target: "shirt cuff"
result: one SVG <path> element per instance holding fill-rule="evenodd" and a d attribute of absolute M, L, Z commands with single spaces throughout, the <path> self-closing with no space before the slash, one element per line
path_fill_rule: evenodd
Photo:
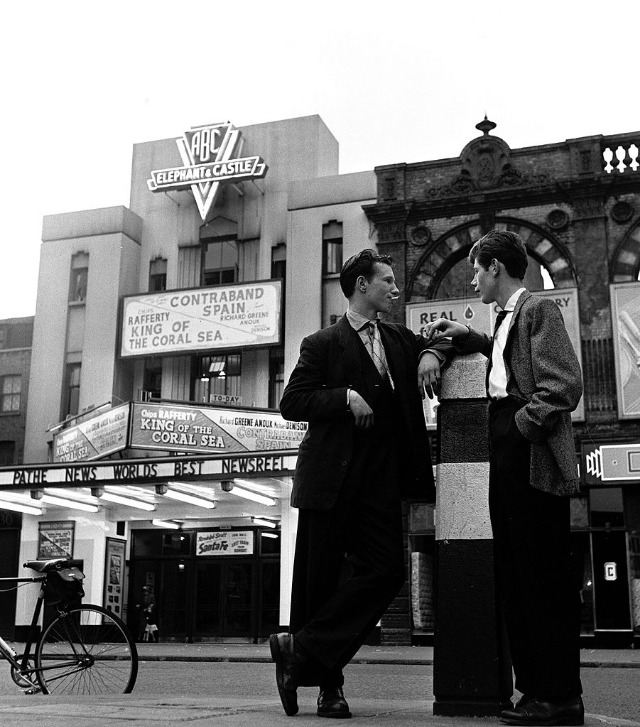
<path fill-rule="evenodd" d="M 429 353 L 435 356 L 439 360 L 441 364 L 446 362 L 446 358 L 441 352 L 434 349 L 426 349 L 421 351 L 419 355 L 419 359 L 420 361 L 425 353 Z"/>

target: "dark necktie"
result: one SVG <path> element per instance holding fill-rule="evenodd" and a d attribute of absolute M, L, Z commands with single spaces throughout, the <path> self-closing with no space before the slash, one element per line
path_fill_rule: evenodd
<path fill-rule="evenodd" d="M 495 338 L 497 332 L 505 317 L 510 311 L 505 310 L 501 310 L 498 314 L 496 319 L 494 328 L 493 337 Z"/>

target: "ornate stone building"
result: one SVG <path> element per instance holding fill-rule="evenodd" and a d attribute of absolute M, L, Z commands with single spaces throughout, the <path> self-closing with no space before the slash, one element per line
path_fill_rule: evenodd
<path fill-rule="evenodd" d="M 591 635 L 624 631 L 623 644 L 640 625 L 640 477 L 601 482 L 602 446 L 634 442 L 640 458 L 640 169 L 638 154 L 640 132 L 579 138 L 515 150 L 492 133 L 497 125 L 485 117 L 476 127 L 482 134 L 468 143 L 457 158 L 376 167 L 377 201 L 363 208 L 378 233 L 378 249 L 395 257 L 397 283 L 404 293 L 406 306 L 438 300 L 474 299 L 468 254 L 473 242 L 492 228 L 502 228 L 520 233 L 528 248 L 530 263 L 525 283 L 531 291 L 577 291 L 580 330 L 574 345 L 580 349 L 584 379 L 583 411 L 573 422 L 585 493 L 572 503 L 577 578 L 582 580 L 584 604 L 583 633 Z M 630 408 L 621 406 L 621 392 L 629 373 L 637 378 Z M 619 321 L 616 317 L 616 296 L 621 286 L 632 303 Z M 412 537 L 419 552 L 430 529 L 422 517 Z M 615 578 L 603 571 L 611 562 L 617 567 Z M 397 320 L 404 322 L 405 312 L 400 306 L 395 313 Z M 621 349 L 628 347 L 627 365 Z"/>
<path fill-rule="evenodd" d="M 465 145 L 459 158 L 377 167 L 377 202 L 364 208 L 378 231 L 379 247 L 395 257 L 406 304 L 428 300 L 473 296 L 470 286 L 471 271 L 466 258 L 473 242 L 490 229 L 502 228 L 518 232 L 525 241 L 534 264 L 526 284 L 533 290 L 542 289 L 540 267 L 547 273 L 555 289 L 578 287 L 585 382 L 586 425 L 580 435 L 610 430 L 636 437 L 640 434 L 639 422 L 619 422 L 617 417 L 609 283 L 637 281 L 640 268 L 640 174 L 636 142 L 640 141 L 640 133 L 586 137 L 558 143 L 512 150 L 505 141 L 491 133 L 497 125 L 485 118 L 477 127 L 483 134 Z M 398 307 L 396 315 L 401 321 L 405 313 Z"/>

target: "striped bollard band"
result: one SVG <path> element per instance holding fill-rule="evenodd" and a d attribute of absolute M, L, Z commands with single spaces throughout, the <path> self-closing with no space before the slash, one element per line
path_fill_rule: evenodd
<path fill-rule="evenodd" d="M 457 357 L 443 375 L 438 416 L 438 445 L 436 527 L 436 577 L 434 648 L 434 715 L 481 717 L 495 715 L 508 706 L 512 691 L 511 669 L 505 637 L 497 613 L 493 569 L 493 544 L 488 504 L 489 461 L 487 407 L 485 392 L 485 358 L 479 354 Z"/>

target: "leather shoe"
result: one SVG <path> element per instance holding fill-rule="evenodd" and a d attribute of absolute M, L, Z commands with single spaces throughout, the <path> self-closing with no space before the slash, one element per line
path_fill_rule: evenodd
<path fill-rule="evenodd" d="M 294 636 L 289 633 L 283 632 L 278 634 L 270 634 L 269 641 L 271 655 L 276 665 L 276 682 L 279 694 L 285 713 L 289 716 L 293 716 L 298 712 L 297 689 L 300 683 L 301 661 L 294 649 Z"/>
<path fill-rule="evenodd" d="M 351 718 L 352 715 L 341 687 L 321 688 L 317 702 L 317 715 L 320 717 L 335 718 Z"/>
<path fill-rule="evenodd" d="M 514 709 L 504 710 L 500 715 L 500 720 L 503 724 L 514 725 L 523 725 L 548 727 L 555 726 L 579 726 L 584 724 L 584 707 L 580 696 L 567 700 L 550 702 L 537 699 L 528 700 L 524 705 L 519 703 Z"/>
<path fill-rule="evenodd" d="M 535 699 L 532 695 L 522 694 L 521 696 L 515 704 L 515 708 L 522 707 L 524 706 Z"/>

